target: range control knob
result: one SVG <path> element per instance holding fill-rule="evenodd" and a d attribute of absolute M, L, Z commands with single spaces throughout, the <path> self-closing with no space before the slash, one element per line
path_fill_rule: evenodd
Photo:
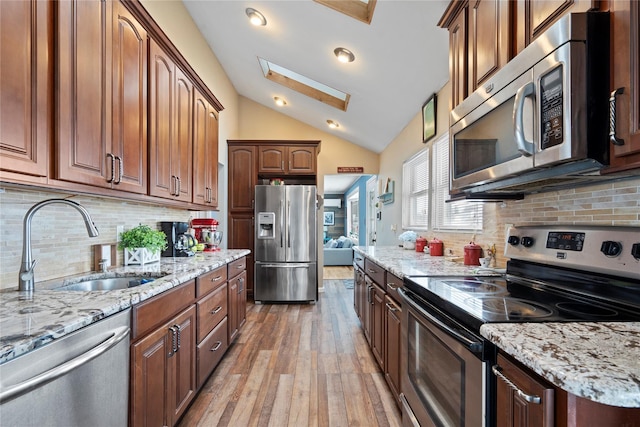
<path fill-rule="evenodd" d="M 620 242 L 610 241 L 604 241 L 601 246 L 601 252 L 608 257 L 615 257 L 619 255 L 622 251 L 622 245 Z"/>
<path fill-rule="evenodd" d="M 636 260 L 640 260 L 640 243 L 635 243 L 632 245 L 631 254 Z"/>
<path fill-rule="evenodd" d="M 517 236 L 516 236 L 513 235 L 508 237 L 508 243 L 513 246 L 517 246 L 520 242 L 520 238 Z"/>
<path fill-rule="evenodd" d="M 522 245 L 527 248 L 532 247 L 534 243 L 534 239 L 532 237 L 528 237 L 524 236 L 526 237 L 522 237 L 521 242 Z"/>

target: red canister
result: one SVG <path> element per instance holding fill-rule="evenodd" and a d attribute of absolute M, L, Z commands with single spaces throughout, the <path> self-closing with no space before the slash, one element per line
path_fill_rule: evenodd
<path fill-rule="evenodd" d="M 418 237 L 416 240 L 416 244 L 415 248 L 416 252 L 423 252 L 425 247 L 427 243 L 427 240 L 423 237 Z"/>
<path fill-rule="evenodd" d="M 473 242 L 468 243 L 470 244 L 464 246 L 464 265 L 480 265 L 479 259 L 481 258 L 482 250 L 481 246 L 477 245 Z"/>
<path fill-rule="evenodd" d="M 431 256 L 443 256 L 443 243 L 440 239 L 434 238 L 433 240 L 429 242 L 429 251 Z"/>

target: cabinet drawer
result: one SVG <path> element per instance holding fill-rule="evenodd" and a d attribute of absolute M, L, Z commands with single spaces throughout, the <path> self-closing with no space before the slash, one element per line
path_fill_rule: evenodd
<path fill-rule="evenodd" d="M 195 280 L 191 280 L 179 286 L 163 293 L 133 307 L 132 312 L 132 340 L 133 340 L 154 328 L 164 322 L 172 316 L 180 311 L 195 300 Z"/>
<path fill-rule="evenodd" d="M 401 304 L 400 296 L 397 292 L 397 289 L 403 287 L 403 280 L 394 274 L 387 271 L 386 274 L 386 292 L 396 303 Z"/>
<path fill-rule="evenodd" d="M 212 293 L 208 295 L 201 300 L 197 302 L 197 341 L 199 342 L 206 337 L 209 332 L 224 318 L 227 316 L 228 309 L 227 302 L 227 283 L 219 287 Z"/>
<path fill-rule="evenodd" d="M 200 276 L 196 280 L 196 293 L 198 297 L 200 297 L 214 290 L 227 281 L 227 267 L 228 266 L 224 265 Z"/>
<path fill-rule="evenodd" d="M 201 387 L 221 359 L 228 347 L 227 334 L 227 318 L 225 317 L 216 328 L 212 331 L 207 336 L 197 347 L 197 388 Z"/>
<path fill-rule="evenodd" d="M 364 268 L 365 260 L 364 256 L 356 251 L 354 251 L 354 262 L 360 269 L 364 271 Z"/>
<path fill-rule="evenodd" d="M 385 270 L 380 266 L 368 259 L 365 259 L 364 265 L 366 266 L 364 270 L 366 275 L 367 275 L 375 282 L 380 286 L 384 286 L 385 282 Z"/>
<path fill-rule="evenodd" d="M 246 257 L 243 257 L 239 259 L 232 262 L 228 264 L 228 277 L 229 279 L 236 276 L 246 269 Z"/>

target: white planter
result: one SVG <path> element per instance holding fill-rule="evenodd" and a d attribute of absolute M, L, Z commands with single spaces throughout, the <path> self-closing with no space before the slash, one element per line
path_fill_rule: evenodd
<path fill-rule="evenodd" d="M 145 248 L 140 248 L 130 249 L 124 248 L 124 265 L 143 265 L 160 261 L 160 251 L 152 252 Z"/>
<path fill-rule="evenodd" d="M 415 242 L 408 241 L 404 241 L 403 244 L 403 248 L 409 250 L 414 250 L 415 248 Z"/>

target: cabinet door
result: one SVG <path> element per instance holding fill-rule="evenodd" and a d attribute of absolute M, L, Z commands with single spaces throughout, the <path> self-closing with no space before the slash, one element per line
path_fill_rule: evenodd
<path fill-rule="evenodd" d="M 452 92 L 451 97 L 451 110 L 466 98 L 468 92 L 467 86 L 467 8 L 465 6 L 454 19 L 449 28 L 449 72 Z"/>
<path fill-rule="evenodd" d="M 254 262 L 254 218 L 253 213 L 230 213 L 228 217 L 228 230 L 229 234 L 228 245 L 229 249 L 248 249 L 252 252 L 246 258 L 246 264 L 247 276 L 245 280 L 245 288 L 248 295 L 253 296 Z"/>
<path fill-rule="evenodd" d="M 247 280 L 247 272 L 244 270 L 238 278 L 238 286 L 239 284 L 238 293 L 238 299 L 237 320 L 238 330 L 240 330 L 245 323 L 246 319 L 247 293 L 247 286 L 246 288 Z"/>
<path fill-rule="evenodd" d="M 535 378 L 503 356 L 498 354 L 496 370 L 526 395 L 540 398 L 538 403 L 529 402 L 501 377 L 497 378 L 497 426 L 502 427 L 553 426 L 555 413 L 554 406 L 554 389 Z"/>
<path fill-rule="evenodd" d="M 169 394 L 170 425 L 173 425 L 184 412 L 193 398 L 195 397 L 196 387 L 196 308 L 192 305 L 173 319 L 171 325 L 177 329 L 177 344 L 178 350 L 174 353 L 170 360 L 172 373 Z"/>
<path fill-rule="evenodd" d="M 2 63 L 2 74 L 0 80 L 0 169 L 40 177 L 46 177 L 48 169 L 49 144 L 51 140 L 50 108 L 52 97 L 52 85 L 53 75 L 52 64 L 53 16 L 52 3 L 48 1 L 31 2 L 23 1 L 0 1 L 0 63 Z"/>
<path fill-rule="evenodd" d="M 640 4 L 636 1 L 618 1 L 610 2 L 611 7 L 612 59 L 611 63 L 612 91 L 622 89 L 622 93 L 616 94 L 615 129 L 615 139 L 619 145 L 610 142 L 612 148 L 611 167 L 640 167 L 640 82 L 639 77 L 640 73 Z"/>
<path fill-rule="evenodd" d="M 315 174 L 317 169 L 316 164 L 317 156 L 315 147 L 301 146 L 289 146 L 288 149 L 288 159 L 287 170 L 289 174 Z"/>
<path fill-rule="evenodd" d="M 150 88 L 149 92 L 150 104 L 150 122 L 149 130 L 150 134 L 149 151 L 149 195 L 164 197 L 176 195 L 177 183 L 171 171 L 171 147 L 174 136 L 172 133 L 173 113 L 175 93 L 175 66 L 173 62 L 157 44 L 152 38 L 150 44 L 150 58 L 149 62 L 150 72 Z"/>
<path fill-rule="evenodd" d="M 130 426 L 171 426 L 167 410 L 167 405 L 169 401 L 170 382 L 169 377 L 170 371 L 169 366 L 170 360 L 168 356 L 172 353 L 172 344 L 167 324 L 131 346 L 132 367 L 131 390 L 131 418 Z"/>
<path fill-rule="evenodd" d="M 228 343 L 231 344 L 238 334 L 239 328 L 239 316 L 238 312 L 239 290 L 239 276 L 229 280 L 228 285 Z"/>
<path fill-rule="evenodd" d="M 58 38 L 57 51 L 58 55 L 57 108 L 58 145 L 57 154 L 57 179 L 104 187 L 110 187 L 116 173 L 112 168 L 113 163 L 108 155 L 111 138 L 111 80 L 110 76 L 112 39 L 111 35 L 113 2 L 96 0 L 78 1 L 58 2 Z"/>
<path fill-rule="evenodd" d="M 131 192 L 146 194 L 147 190 L 147 85 L 147 71 L 148 39 L 146 31 L 127 9 L 119 2 L 115 2 L 113 17 L 113 56 L 112 83 L 113 91 L 111 152 L 115 163 L 115 175 L 113 181 L 114 188 Z"/>
<path fill-rule="evenodd" d="M 228 177 L 229 189 L 229 211 L 245 211 L 253 213 L 254 205 L 254 188 L 256 184 L 257 177 L 255 173 L 255 167 L 254 163 L 256 156 L 256 146 L 238 145 L 240 146 L 229 146 L 228 153 L 229 173 Z"/>
<path fill-rule="evenodd" d="M 385 309 L 386 317 L 385 321 L 386 331 L 386 349 L 385 366 L 384 371 L 387 382 L 396 399 L 399 399 L 400 389 L 400 357 L 401 345 L 400 341 L 401 337 L 401 310 L 400 306 L 387 296 L 386 300 Z"/>
<path fill-rule="evenodd" d="M 373 303 L 372 307 L 371 332 L 371 345 L 372 351 L 380 367 L 384 368 L 385 364 L 385 299 L 386 293 L 378 286 L 374 284 L 372 292 L 372 299 Z"/>
<path fill-rule="evenodd" d="M 178 187 L 176 193 L 176 199 L 188 202 L 192 202 L 192 186 L 193 142 L 192 138 L 193 118 L 193 104 L 194 88 L 192 83 L 178 67 L 175 67 L 176 82 L 175 127 L 176 134 L 171 150 L 171 163 L 170 168 L 172 175 L 176 177 Z"/>
<path fill-rule="evenodd" d="M 508 41 L 509 37 L 509 2 L 498 0 L 472 0 L 468 6 L 469 20 L 468 30 L 469 68 L 469 92 L 473 92 L 498 70 L 506 64 L 509 59 Z"/>
<path fill-rule="evenodd" d="M 374 285 L 369 277 L 365 275 L 364 297 L 363 304 L 363 311 L 362 326 L 365 337 L 370 346 L 372 345 L 372 339 L 371 335 L 372 331 L 373 307 L 373 289 Z"/>
<path fill-rule="evenodd" d="M 196 203 L 213 207 L 217 207 L 217 170 L 218 148 L 218 123 L 216 115 L 213 108 L 200 92 L 195 89 L 194 109 L 193 114 L 194 118 L 193 135 L 193 202 Z"/>
<path fill-rule="evenodd" d="M 285 173 L 288 163 L 286 147 L 282 146 L 259 145 L 258 148 L 258 173 Z"/>

